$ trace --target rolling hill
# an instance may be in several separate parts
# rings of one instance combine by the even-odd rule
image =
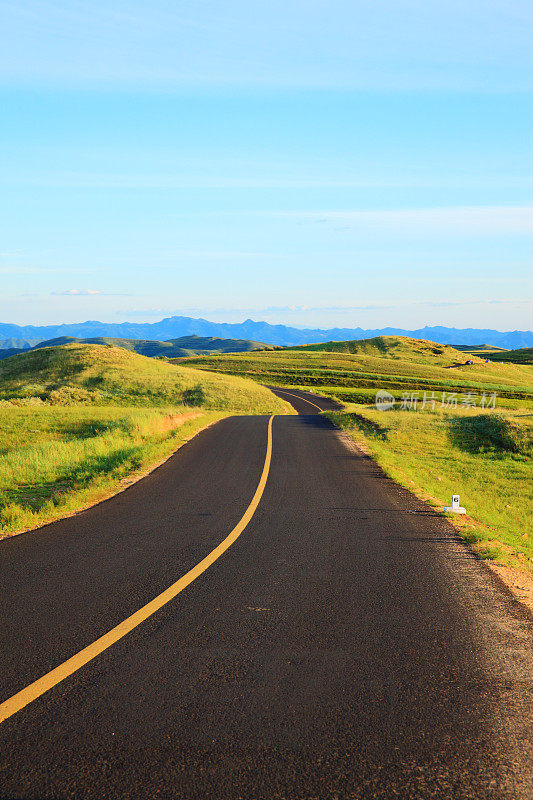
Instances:
[[[528,365],[533,365],[533,348],[523,348],[512,350],[494,347],[487,344],[475,346],[457,346],[456,349],[476,355],[497,362],[504,362]]]
[[[65,403],[83,401],[99,404],[142,405],[183,404],[212,409],[233,409],[246,413],[253,413],[257,410],[285,409],[284,405],[273,398],[269,391],[252,382],[219,375],[211,375],[183,366],[178,367],[166,362],[140,355],[127,349],[80,343],[70,343],[59,346],[33,349],[0,363],[0,399],[6,400],[31,398],[45,402],[56,401],[60,405],[62,397]]]
[[[447,366],[459,363],[464,363],[468,358],[452,346],[439,344],[432,341],[399,336],[380,336],[369,339],[352,340],[337,342],[333,341],[320,344],[313,344],[302,347],[287,349],[317,352],[342,353],[364,356],[369,356],[406,361],[413,361],[423,364],[441,364]]]
[[[199,355],[205,352],[217,353],[244,352],[260,349],[268,349],[269,345],[259,342],[248,340],[222,339],[215,337],[201,337],[192,335],[166,341],[158,341],[135,339],[128,339],[109,337],[95,337],[83,339],[75,337],[63,336],[37,343],[31,346],[13,347],[0,350],[0,359],[7,358],[29,350],[77,343],[84,344],[105,345],[123,348],[150,357],[167,357],[172,358]]]
[[[480,352],[505,352],[506,348],[496,347],[492,345],[487,344],[469,345],[457,345],[449,345],[462,352],[473,352],[475,353]]]
[[[494,350],[489,356],[492,361],[513,363],[514,364],[533,365],[533,348],[522,348],[520,349],[503,351],[499,352]]]
[[[302,388],[314,388],[321,393],[332,394],[340,399],[362,403],[373,402],[377,389],[385,389],[400,397],[405,392],[434,392],[440,397],[440,393],[456,393],[460,402],[462,393],[474,393],[479,398],[488,393],[496,392],[500,402],[530,401],[533,393],[533,374],[530,367],[524,365],[491,361],[435,342],[396,336],[381,336],[365,340],[327,343],[252,353],[208,355],[188,360],[186,364],[208,370],[249,377],[268,385],[298,386]]]

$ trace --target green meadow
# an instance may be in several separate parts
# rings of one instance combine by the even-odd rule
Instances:
[[[7,534],[34,527],[65,515],[108,496],[155,463],[165,458],[201,428],[229,414],[255,414],[286,413],[288,406],[266,389],[245,379],[206,373],[148,358],[126,350],[98,345],[67,345],[33,351],[7,359],[0,364],[0,533]]]

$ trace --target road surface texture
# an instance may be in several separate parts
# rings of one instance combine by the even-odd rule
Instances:
[[[60,800],[155,799],[190,800],[368,800],[372,798],[502,799],[531,797],[529,742],[531,731],[531,619],[492,573],[458,540],[448,522],[386,477],[372,460],[360,452],[317,411],[332,402],[301,392],[279,389],[301,414],[273,418],[271,467],[263,494],[250,523],[227,551],[169,603],[105,651],[0,724],[0,797]],[[0,542],[2,596],[0,650],[0,701],[5,701],[103,635],[180,578],[216,547],[240,521],[256,491],[265,463],[269,417],[233,417],[220,422],[196,436],[163,465],[124,492],[76,516]]]

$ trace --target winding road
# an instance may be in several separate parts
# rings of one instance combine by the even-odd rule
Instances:
[[[490,571],[457,537],[448,522],[391,480],[318,411],[336,406],[331,400],[296,390],[270,387],[299,412],[292,416],[226,418],[197,435],[159,468],[118,495],[90,509],[35,531],[1,541],[0,723],[0,797],[4,800],[141,800],[366,800],[370,798],[531,799],[532,619]]]

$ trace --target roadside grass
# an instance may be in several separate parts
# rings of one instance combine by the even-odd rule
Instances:
[[[202,427],[231,414],[256,414],[287,413],[288,405],[263,387],[240,378],[207,374],[157,361],[126,351],[94,345],[68,345],[15,356],[0,363],[0,528],[0,534],[9,534],[32,528],[69,514],[109,496],[156,463],[164,459]]]
[[[384,412],[364,405],[348,404],[344,411],[326,412],[329,418],[352,436],[355,442],[362,443],[391,477],[439,509],[451,504],[451,494],[459,494],[468,516],[448,515],[463,537],[484,557],[508,566],[518,566],[533,574],[533,511],[531,496],[533,426],[530,415],[523,411],[498,409],[480,413],[479,409],[444,409],[404,410],[394,409]]]
[[[2,430],[0,458],[0,533],[9,534],[32,528],[62,517],[105,498],[121,487],[124,479],[133,478],[169,455],[199,429],[225,416],[223,412],[195,412],[188,408],[179,409],[99,408],[88,409],[72,406],[60,409],[47,407],[36,409],[18,408],[0,409],[0,426]],[[32,438],[21,436],[21,431],[32,432]]]

